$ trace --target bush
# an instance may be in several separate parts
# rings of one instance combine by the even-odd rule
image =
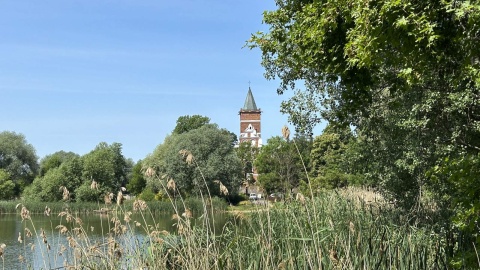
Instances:
[[[106,194],[106,192],[101,190],[102,189],[93,189],[91,188],[89,183],[86,182],[74,191],[76,196],[75,198],[77,202],[88,202],[103,201],[103,194]]]
[[[141,194],[140,192],[139,199],[146,201],[154,201],[155,199],[156,194],[149,188],[145,188]]]

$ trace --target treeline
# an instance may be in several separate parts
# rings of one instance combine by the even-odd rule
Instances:
[[[31,201],[45,201],[108,202],[115,201],[119,193],[137,195],[146,200],[156,200],[168,199],[168,196],[198,196],[209,193],[210,196],[235,196],[242,179],[241,163],[234,150],[236,135],[211,123],[208,117],[194,115],[180,117],[174,130],[150,155],[136,163],[122,154],[122,145],[118,143],[100,143],[90,152],[82,156],[75,153],[61,151],[45,156],[39,162],[33,146],[27,143],[24,135],[6,131],[0,133],[0,200],[19,198]],[[168,183],[170,188],[166,189]]]

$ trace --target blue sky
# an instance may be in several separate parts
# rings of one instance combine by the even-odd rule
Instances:
[[[240,1],[216,0],[153,1],[131,0],[104,1],[90,0],[75,1],[61,0],[31,1],[5,0],[0,3],[0,131],[6,130],[24,134],[28,142],[34,146],[40,158],[61,150],[84,154],[90,151],[100,142],[122,142],[124,155],[135,160],[142,159],[154,150],[174,128],[178,116],[198,114],[210,117],[212,122],[235,133],[239,134],[239,120],[238,111],[242,107],[250,84],[257,104],[262,110],[262,136],[264,140],[280,134],[281,127],[287,123],[287,117],[279,112],[280,102],[287,97],[275,94],[278,82],[265,80],[260,51],[242,48],[252,32],[269,29],[262,22],[262,11],[275,9],[274,1],[244,0]]]

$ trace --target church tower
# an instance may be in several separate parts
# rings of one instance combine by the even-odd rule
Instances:
[[[250,86],[247,95],[243,108],[241,108],[239,112],[240,118],[240,134],[239,141],[240,143],[248,141],[252,143],[253,146],[260,147],[262,146],[261,131],[261,110],[257,106],[254,99]]]

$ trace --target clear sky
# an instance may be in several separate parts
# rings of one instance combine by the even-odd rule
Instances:
[[[275,1],[253,0],[232,1],[228,0],[193,0],[175,1],[153,0],[47,0],[43,1],[23,0],[2,0],[0,4],[0,131],[6,130],[24,134],[28,142],[34,146],[40,158],[61,150],[74,152],[82,155],[89,152],[100,142],[123,144],[123,155],[136,161],[142,159],[154,150],[174,128],[178,116],[197,114],[210,117],[212,122],[235,133],[239,133],[239,110],[243,105],[250,84],[256,103],[262,110],[262,136],[265,143],[268,138],[280,134],[281,127],[287,123],[287,117],[279,112],[280,102],[287,97],[275,94],[278,83],[264,79],[260,51],[242,48],[253,32],[269,29],[262,22],[262,11],[275,9]]]

